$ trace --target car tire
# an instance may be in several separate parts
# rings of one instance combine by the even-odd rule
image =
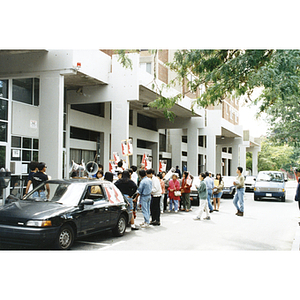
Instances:
[[[254,201],[258,201],[259,199],[260,198],[254,195]]]
[[[72,227],[70,225],[66,224],[60,228],[60,229],[55,241],[55,248],[61,250],[68,250],[72,247],[74,240],[74,231]]]
[[[280,198],[281,202],[285,202],[285,196],[284,196]]]
[[[121,214],[115,227],[112,231],[115,236],[123,236],[126,230],[127,224],[127,219],[124,214]]]

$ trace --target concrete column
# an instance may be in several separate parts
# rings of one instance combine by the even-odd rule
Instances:
[[[206,171],[210,171],[215,174],[216,172],[216,136],[214,135],[208,135],[207,138],[207,159],[206,163],[207,169]]]
[[[129,102],[125,99],[115,99],[111,104],[111,110],[112,108],[111,117],[111,149],[112,153],[110,154],[112,159],[113,159],[113,155],[112,154],[113,152],[117,152],[120,154],[120,158],[126,160],[126,156],[122,157],[121,141],[129,138]]]
[[[258,149],[256,148],[254,148],[252,152],[252,175],[257,175],[258,173]]]
[[[243,172],[245,176],[246,172],[245,174],[246,170],[246,147],[241,144],[239,147],[240,147],[240,155],[239,166],[241,166],[242,167],[244,171]]]
[[[47,172],[53,179],[58,179],[62,178],[63,152],[63,116],[64,94],[64,77],[57,72],[45,72],[40,75],[41,84],[39,114],[39,131],[40,149],[39,160],[46,163],[48,167]]]
[[[240,149],[239,144],[233,144],[232,147],[232,155],[231,170],[231,174],[229,174],[227,175],[234,176],[236,174],[236,170],[240,165]]]
[[[222,174],[222,147],[221,145],[217,145],[216,148],[216,174],[218,173]],[[225,175],[224,173],[223,175]]]
[[[159,170],[159,143],[154,143],[151,145],[152,155],[152,167],[155,171],[157,174]]]
[[[194,124],[190,124],[192,125],[188,127],[187,132],[187,154],[188,152],[187,159],[187,170],[192,174],[195,176],[198,175],[198,138],[199,134],[198,129]]]
[[[176,165],[181,166],[181,155],[182,149],[181,151],[182,135],[182,129],[174,129],[170,131],[170,143],[172,147],[172,167],[175,167]]]

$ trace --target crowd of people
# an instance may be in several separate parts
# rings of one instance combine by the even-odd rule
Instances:
[[[131,228],[135,230],[148,227],[151,225],[158,226],[161,224],[160,218],[161,214],[181,211],[188,212],[192,210],[190,193],[194,178],[187,170],[182,173],[176,165],[174,172],[163,172],[156,174],[155,170],[151,169],[145,170],[145,167],[142,163],[139,171],[135,165],[128,169],[124,170],[122,166],[122,162],[119,162],[116,172],[118,178],[115,184],[127,199],[130,205],[133,215],[131,222]],[[214,179],[211,172],[206,172],[199,175],[199,184],[195,184],[199,197],[199,212],[194,220],[210,220],[210,214],[214,212],[219,212],[220,206],[220,201],[224,184],[221,174],[217,174]],[[237,180],[232,184],[236,185],[237,192],[233,202],[237,210],[236,215],[243,216],[244,208],[243,202],[244,190],[244,177],[241,175],[243,171],[240,166],[237,170]],[[136,213],[139,208],[142,212],[144,220],[139,226],[135,223]],[[102,171],[100,179],[107,179],[108,175],[110,181],[114,182],[112,173],[106,172],[104,176]],[[201,218],[204,212],[206,217]]]

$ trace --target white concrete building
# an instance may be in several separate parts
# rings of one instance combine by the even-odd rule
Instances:
[[[134,155],[130,159],[131,164],[140,165],[144,152],[152,157],[154,170],[158,170],[160,158],[168,161],[168,167],[179,165],[181,169],[185,164],[192,175],[209,168],[213,173],[221,171],[225,175],[234,173],[237,165],[245,166],[245,153],[249,145],[243,143],[243,130],[238,124],[238,105],[229,101],[226,105],[231,106],[230,114],[234,113],[234,121],[224,116],[226,104],[208,109],[195,109],[195,115],[191,110],[191,102],[197,95],[189,94],[172,109],[176,115],[174,123],[167,121],[162,111],[147,107],[148,103],[156,99],[156,92],[152,85],[154,68],[158,71],[156,83],[160,86],[169,82],[174,76],[163,63],[172,59],[173,51],[163,50],[158,52],[157,60],[147,51],[129,54],[133,66],[132,70],[123,67],[109,50],[43,50],[0,50],[0,99],[1,103],[0,116],[0,167],[11,169],[13,174],[12,183],[18,178],[28,178],[28,165],[31,160],[45,161],[48,166],[47,173],[54,178],[68,177],[71,160],[79,162],[83,159],[87,162],[95,159],[107,170],[113,152],[121,152],[121,140],[132,138]],[[164,91],[164,96],[176,95],[183,87],[178,87]]]

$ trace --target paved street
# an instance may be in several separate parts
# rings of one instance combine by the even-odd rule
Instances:
[[[130,228],[127,229],[128,232],[122,237],[118,238],[113,237],[110,232],[99,234],[74,243],[72,250],[98,250],[102,251],[125,250],[287,250],[291,250],[297,227],[300,220],[297,203],[293,200],[296,187],[296,182],[289,182],[287,185],[287,198],[286,202],[280,202],[276,200],[253,201],[253,193],[246,193],[245,200],[245,213],[244,217],[238,217],[234,215],[236,211],[232,203],[232,199],[221,199],[221,203],[220,212],[211,213],[211,221],[194,221],[198,207],[193,207],[193,212],[166,213],[161,216],[161,226],[151,226],[148,228],[130,232]],[[143,219],[141,212],[138,212],[137,223],[141,223]]]

